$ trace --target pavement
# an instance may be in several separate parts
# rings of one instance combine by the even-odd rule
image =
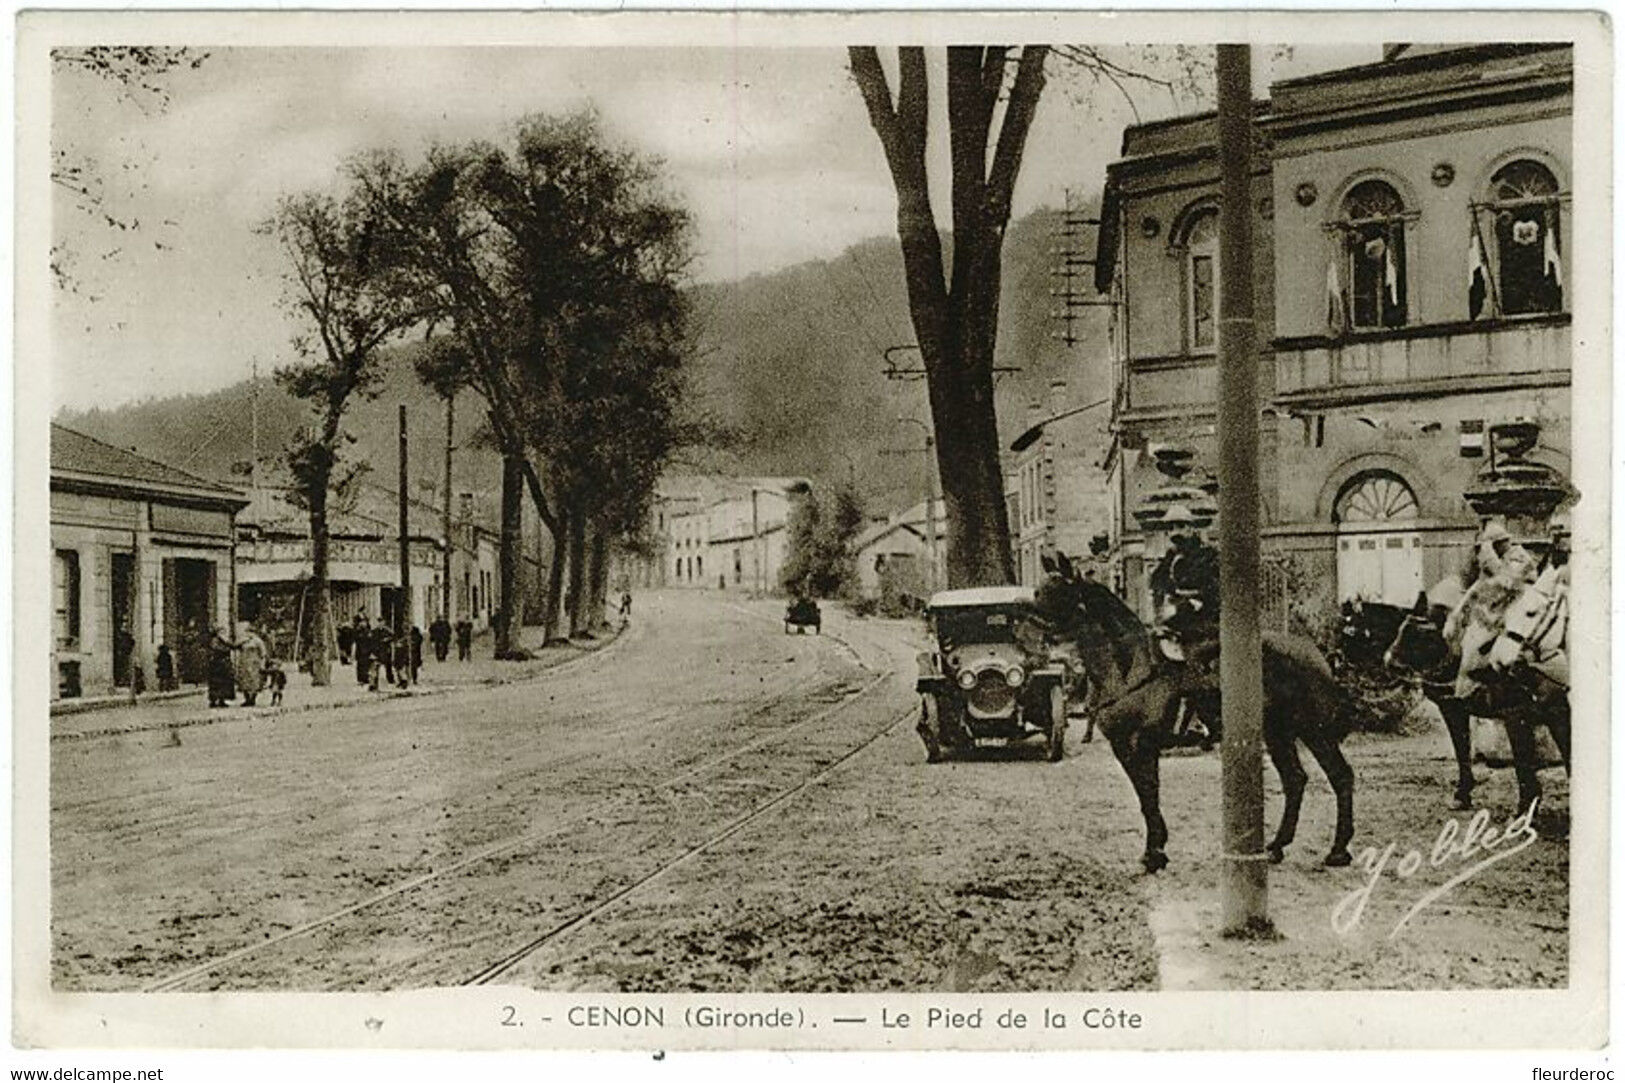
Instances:
[[[496,685],[525,680],[609,645],[618,638],[620,630],[614,626],[602,637],[543,646],[540,627],[523,628],[519,645],[534,656],[527,661],[500,661],[493,657],[493,636],[488,632],[475,637],[470,661],[457,662],[454,645],[447,662],[436,662],[427,642],[418,684],[407,688],[382,685],[376,693],[356,681],[354,667],[334,664],[329,686],[314,687],[310,674],[291,670],[281,705],[271,706],[269,690],[261,693],[254,708],[237,704],[224,708],[207,708],[203,687],[145,697],[133,704],[123,697],[99,706],[52,714],[50,721],[51,741],[74,740],[274,717],[314,710],[331,710],[383,701],[445,694],[456,689]]]

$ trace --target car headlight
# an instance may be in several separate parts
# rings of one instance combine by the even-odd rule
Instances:
[[[969,690],[975,687],[977,680],[977,674],[967,668],[959,672],[957,676],[957,682],[962,689]]]
[[[1006,671],[1005,676],[1007,683],[1011,687],[1019,687],[1023,682],[1025,675],[1023,668],[1018,665],[1010,668]]]

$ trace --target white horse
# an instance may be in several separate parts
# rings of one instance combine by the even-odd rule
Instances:
[[[1568,571],[1567,566],[1547,568],[1534,583],[1526,587],[1506,611],[1502,630],[1487,652],[1489,665],[1519,705],[1503,715],[1514,750],[1522,810],[1540,793],[1533,765],[1533,726],[1547,725],[1561,754],[1566,771],[1571,764],[1571,732],[1567,643],[1568,617]]]

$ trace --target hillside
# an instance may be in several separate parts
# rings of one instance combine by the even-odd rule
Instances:
[[[694,287],[697,341],[690,401],[696,411],[725,425],[735,437],[729,447],[685,450],[677,465],[684,470],[720,470],[833,479],[851,471],[876,512],[903,506],[919,498],[928,478],[919,428],[896,419],[927,416],[924,381],[885,378],[886,348],[913,343],[896,239],[878,238],[853,246],[835,260],[810,262],[743,281]],[[1106,309],[1090,307],[1075,327],[1082,343],[1069,348],[1053,336],[1060,326],[1050,315],[1058,212],[1042,210],[1011,225],[1007,240],[998,363],[1021,369],[998,379],[998,409],[1006,443],[1028,425],[1027,403],[1046,394],[1051,379],[1067,379],[1069,400],[1078,404],[1107,396]],[[57,419],[73,428],[210,477],[231,481],[258,448],[262,458],[274,457],[307,418],[305,408],[264,377],[207,394],[152,400],[109,411],[66,412]],[[357,440],[350,453],[392,485],[396,469],[396,406],[407,404],[412,482],[426,495],[440,487],[445,407],[412,376],[409,348],[391,352],[382,395],[356,408],[348,425]],[[475,492],[482,517],[494,518],[501,463],[492,452],[472,448],[455,456],[454,490]],[[481,419],[478,398],[465,393],[457,403],[457,441],[464,444]],[[899,367],[919,368],[918,354],[899,352]]]

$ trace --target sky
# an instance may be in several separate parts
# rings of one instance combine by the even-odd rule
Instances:
[[[114,230],[58,189],[52,211],[53,248],[65,259],[72,285],[54,291],[51,365],[54,409],[106,408],[145,398],[208,391],[290,362],[297,323],[283,310],[280,256],[270,239],[255,233],[280,194],[332,185],[343,159],[367,149],[390,146],[415,157],[436,141],[505,140],[520,117],[594,106],[614,138],[662,160],[670,189],[694,213],[697,280],[730,280],[834,255],[860,240],[894,233],[896,201],[881,151],[839,48],[215,48],[203,65],[167,79],[168,100],[129,95],[82,73],[60,70],[53,80],[52,151],[94,166],[108,211],[141,227]],[[1148,86],[1131,106],[1115,91],[1082,87],[1056,79],[1040,103],[1015,196],[1015,215],[1063,203],[1067,189],[1096,192],[1127,124],[1199,106]],[[1258,50],[1254,83],[1378,58],[1374,47],[1299,49],[1286,58]]]

